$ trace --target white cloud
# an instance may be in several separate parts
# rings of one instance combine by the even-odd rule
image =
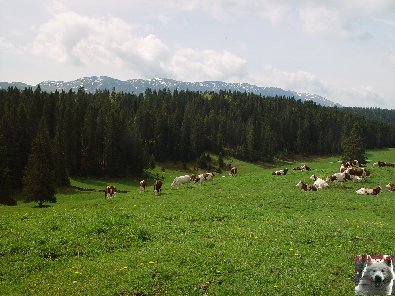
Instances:
[[[15,47],[10,41],[5,38],[1,36],[0,37],[0,50],[13,50]]]
[[[310,35],[319,35],[339,37],[343,38],[347,37],[364,35],[367,32],[355,32],[356,29],[354,25],[358,20],[368,17],[377,17],[395,12],[395,1],[391,0],[350,0],[346,1],[342,0],[324,0],[320,1],[308,0],[292,1],[294,0],[266,0],[262,1],[250,0],[241,1],[227,0],[210,1],[212,0],[188,1],[170,0],[165,3],[171,2],[177,9],[190,11],[197,10],[203,11],[212,17],[220,19],[227,18],[235,18],[248,15],[250,17],[262,16],[273,25],[285,25],[289,26],[290,20],[297,16],[297,23],[293,22],[293,26],[301,26],[305,32]]]
[[[222,80],[226,81],[239,80],[245,76],[246,72],[245,66],[247,61],[227,51],[219,52],[211,50],[203,50],[201,51],[189,48],[185,48],[177,51],[174,55],[171,61],[170,66],[171,71],[176,79],[184,79],[188,76],[188,80],[194,81],[209,80]]]
[[[83,66],[92,63],[112,64],[113,63],[120,65],[124,62],[134,63],[133,60],[143,60],[148,63],[152,63],[166,54],[167,46],[153,35],[142,37],[133,35],[133,27],[118,18],[101,19],[84,17],[74,12],[66,11],[55,15],[52,19],[38,27],[38,33],[32,45],[32,52],[38,55],[45,55],[61,63],[71,63],[75,65]]]
[[[311,35],[327,35],[341,37],[348,37],[351,33],[351,28],[346,18],[345,18],[337,11],[330,10],[326,7],[316,7],[310,6],[300,11],[300,18],[305,32]]]
[[[393,49],[389,54],[389,59],[390,63],[395,64],[395,49]]]
[[[38,27],[36,36],[31,46],[32,52],[39,56],[45,56],[62,64],[71,65],[82,68],[92,65],[114,67],[123,70],[131,69],[134,74],[144,78],[161,77],[168,77],[186,80],[199,79],[216,79],[220,80],[239,79],[245,75],[245,60],[227,51],[201,50],[186,48],[182,48],[174,52],[161,40],[155,34],[149,34],[145,36],[139,36],[135,27],[118,18],[95,18],[83,16],[71,11],[57,11],[50,20]]]
[[[375,88],[369,85],[359,86],[348,89],[338,89],[334,91],[340,103],[346,106],[373,107],[391,108],[390,104],[386,101],[383,95],[378,92]]]
[[[315,94],[326,96],[330,93],[329,87],[327,83],[321,80],[315,75],[309,72],[300,70],[295,72],[289,72],[276,68],[271,65],[266,65],[262,70],[263,76],[260,77],[256,76],[250,78],[255,83],[262,86],[273,86],[283,88],[283,89]]]
[[[328,82],[321,79],[314,74],[304,71],[289,72],[281,70],[270,65],[266,65],[262,70],[263,75],[265,76],[250,78],[250,81],[260,86],[273,86],[282,88],[286,90],[291,90],[299,92],[315,94],[320,95],[334,102],[346,106],[373,107],[391,108],[391,105],[380,92],[370,85],[359,85],[347,87],[343,86],[333,85]]]

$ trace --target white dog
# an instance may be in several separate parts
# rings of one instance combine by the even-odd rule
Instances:
[[[395,276],[393,269],[393,264],[391,256],[383,256],[377,259],[376,258],[372,259],[372,257],[368,255],[367,258],[367,262],[362,272],[361,278],[358,284],[355,288],[356,295],[391,295]]]

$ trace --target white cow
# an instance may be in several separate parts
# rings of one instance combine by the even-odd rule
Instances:
[[[327,182],[313,174],[314,175],[310,176],[310,179],[314,181],[313,185],[317,187],[317,189],[327,189],[329,186]]]
[[[190,175],[185,175],[183,176],[179,176],[174,178],[173,182],[171,184],[171,189],[174,189],[172,188],[177,187],[181,185],[182,184],[189,184],[189,183],[191,179]]]

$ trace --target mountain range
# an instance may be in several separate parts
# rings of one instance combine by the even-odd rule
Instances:
[[[230,83],[219,81],[186,82],[163,78],[143,79],[132,79],[124,81],[105,76],[93,76],[76,79],[72,81],[44,81],[38,84],[43,91],[48,91],[63,90],[68,91],[71,89],[76,90],[82,86],[88,92],[94,92],[97,90],[110,90],[114,89],[122,92],[139,94],[144,93],[146,89],[157,90],[169,89],[170,91],[179,90],[183,90],[198,91],[202,92],[209,91],[219,92],[220,90],[246,92],[269,97],[278,96],[291,97],[305,101],[312,101],[322,106],[335,107],[333,106],[342,107],[342,106],[323,97],[315,94],[303,93],[283,89],[275,87],[262,87],[246,83]],[[22,89],[29,87],[35,88],[38,86],[33,86],[20,82],[0,82],[0,88],[16,87]]]

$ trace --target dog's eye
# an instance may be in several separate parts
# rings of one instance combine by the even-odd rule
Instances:
[[[373,272],[377,272],[376,268],[375,270],[374,268]]]
[[[384,269],[382,269],[381,272],[384,272]]]

